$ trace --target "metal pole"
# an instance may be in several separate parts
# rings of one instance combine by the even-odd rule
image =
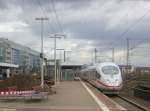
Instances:
[[[60,73],[61,71],[60,66],[61,68],[61,52],[60,50],[60,54],[59,65],[59,81],[61,81]]]
[[[41,20],[41,87],[44,88],[43,75],[43,20]]]
[[[65,49],[57,49],[56,47],[56,50],[63,51],[65,52]],[[60,51],[60,62],[62,59],[62,55]]]
[[[55,63],[54,61],[55,67],[54,65],[55,69],[55,85],[57,81],[57,72],[56,68],[57,70],[56,65],[56,35],[53,36],[55,36],[54,39],[54,59]]]
[[[97,53],[96,55],[97,52],[96,47],[94,51],[95,57],[95,64],[97,61]]]
[[[126,60],[126,64],[128,68],[129,62],[129,40],[131,39],[127,38],[127,51]]]
[[[66,60],[66,53],[65,55],[66,51],[64,49],[64,63]]]
[[[127,75],[129,72],[129,40],[131,39],[127,38],[127,51],[126,60],[127,64],[126,62],[127,66]]]
[[[59,50],[60,50],[60,60],[58,62],[57,70],[58,70],[57,74],[58,80],[58,82],[61,81],[61,52],[62,50],[65,51],[65,49],[57,49],[56,47],[56,51]]]
[[[47,58],[44,58],[45,66],[44,70],[45,68],[45,73],[44,73],[47,77],[48,75],[48,67],[47,62]]]
[[[54,77],[55,75],[54,81],[55,79],[55,85],[56,83],[58,78],[57,71],[57,66],[56,53],[56,41],[57,43],[56,39],[58,38],[62,38],[58,36],[65,36],[63,35],[54,34],[54,37],[50,37],[50,38],[54,38],[54,67],[55,71],[54,75],[55,73]]]
[[[114,48],[112,48],[112,62],[115,62],[115,54],[114,56],[115,52],[114,54]]]
[[[41,22],[41,87],[44,88],[44,74],[43,70],[44,72],[43,67],[43,55],[44,57],[43,52],[43,32],[44,28],[43,30],[44,26],[43,28],[43,22],[44,20],[48,20],[48,18],[44,17],[38,17],[40,18],[36,18],[36,20],[40,20]]]
[[[71,51],[68,51],[64,50],[64,61],[65,63],[67,59],[65,59],[69,56],[67,55],[70,54],[70,59],[71,57]]]

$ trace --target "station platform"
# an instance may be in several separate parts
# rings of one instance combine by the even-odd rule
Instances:
[[[107,102],[109,101],[104,100],[104,97],[102,97],[102,101],[103,99],[108,105],[108,106],[103,103],[100,99],[100,95],[98,98],[97,95],[94,90],[94,93],[92,93],[91,89],[87,87],[87,86],[84,82],[80,81],[74,81],[70,82],[61,82],[54,87],[53,88],[56,92],[56,94],[48,96],[48,100],[42,101],[29,101],[25,102],[21,101],[11,101],[3,102],[5,101],[0,101],[0,111],[4,111],[2,110],[8,108],[9,110],[7,111],[122,111],[119,109],[117,110],[113,108],[113,110],[110,110],[109,106],[113,107],[113,105],[111,105]],[[116,106],[114,103],[114,108]],[[7,110],[3,110],[5,111]]]

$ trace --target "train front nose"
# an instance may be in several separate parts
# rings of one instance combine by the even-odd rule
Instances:
[[[106,84],[108,84],[110,86],[118,86],[120,84],[118,79],[106,79]]]
[[[105,82],[109,88],[109,89],[113,89],[111,90],[116,89],[120,89],[121,85],[122,86],[119,80],[120,79],[109,79],[111,80],[107,79],[106,78],[106,82]]]

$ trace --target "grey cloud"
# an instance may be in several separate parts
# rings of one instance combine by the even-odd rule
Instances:
[[[1,10],[9,8],[8,7],[8,1],[6,0],[0,0],[0,8]]]
[[[18,0],[20,1],[16,0],[12,0],[14,1],[14,4],[26,7],[30,8],[28,7],[32,8],[39,7],[39,5],[40,3],[42,7],[47,7],[45,6],[49,7],[50,7],[50,6],[52,3],[52,1],[55,5],[60,4],[64,5],[69,8],[76,8],[77,9],[81,7],[88,7],[86,6],[90,5],[91,1],[92,2],[96,0],[85,0],[87,1],[83,0]]]
[[[142,25],[142,23],[127,33],[125,36],[121,37],[119,35],[124,31],[126,27],[122,26],[118,28],[119,27],[112,27],[115,29],[107,30],[106,29],[107,23],[109,20],[102,16],[109,16],[109,15],[102,15],[110,12],[101,13],[103,14],[101,15],[94,16],[99,18],[95,20],[91,20],[91,16],[88,17],[89,21],[86,21],[86,19],[81,13],[81,17],[80,21],[79,19],[67,22],[67,19],[64,23],[62,16],[59,11],[70,12],[67,10],[71,10],[71,13],[75,13],[77,11],[84,10],[86,13],[86,9],[90,8],[91,4],[96,2],[103,5],[106,1],[99,2],[99,0],[54,0],[60,21],[65,32],[71,33],[71,38],[75,39],[79,41],[86,41],[83,43],[84,42],[79,42],[77,47],[74,48],[79,49],[83,47],[89,45],[85,42],[89,40],[90,40],[94,41],[93,46],[94,47],[114,47],[118,49],[116,50],[124,50],[126,47],[126,38],[129,37],[133,39],[135,41],[130,46],[139,45],[138,42],[145,40],[145,41],[141,43],[148,43],[150,42],[149,35],[149,31],[150,25],[148,24]],[[23,34],[20,32],[15,32],[12,34],[7,35],[9,36],[13,35],[13,38],[26,38],[26,36],[30,36],[28,38],[32,37],[31,38],[29,42],[33,43],[33,38],[35,39],[39,39],[41,34],[40,31],[41,31],[40,22],[36,21],[35,18],[37,17],[41,17],[44,15],[40,8],[39,3],[38,5],[37,0],[13,0],[9,3],[8,0],[0,0],[0,9],[7,9],[11,10],[10,8],[20,7],[22,12],[17,15],[16,14],[17,18],[29,25],[26,28],[22,27],[25,32]],[[56,32],[60,32],[60,30],[58,26],[58,24],[56,24],[56,19],[55,17],[52,9],[50,0],[39,0],[41,4],[43,9],[45,9],[46,13],[50,20],[49,25],[45,20],[44,27],[44,36],[45,38],[49,37],[51,33],[54,33],[53,29],[50,28],[52,27],[54,28]],[[96,10],[92,9],[91,13],[97,11],[102,11],[100,10]],[[115,6],[115,9],[110,11],[115,12],[116,13],[117,9]],[[4,18],[0,20],[0,22],[5,22]],[[0,33],[0,34],[5,36],[5,33]],[[123,5],[118,2],[114,2],[121,5]],[[127,24],[132,22],[133,21],[128,21]],[[13,5],[14,7],[10,7],[8,6]],[[148,23],[148,20],[144,22]],[[136,40],[136,39],[140,39],[141,40]],[[113,7],[109,8],[113,9]],[[110,18],[114,16],[111,16],[110,17]],[[68,15],[70,14],[69,12]]]

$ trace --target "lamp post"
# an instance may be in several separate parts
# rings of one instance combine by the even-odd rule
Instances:
[[[44,88],[44,76],[43,63],[44,60],[43,55],[43,30],[44,26],[43,28],[43,22],[49,19],[45,17],[38,17],[34,19],[40,21],[41,21],[41,55],[40,53],[41,61],[41,87]]]
[[[62,76],[61,65],[61,52],[60,53],[60,59],[59,64],[59,68],[58,72],[60,73],[57,74],[58,80],[58,81],[62,80]],[[59,51],[66,51],[65,50],[65,49],[55,49]]]
[[[55,70],[54,68],[55,72],[55,85],[57,81],[57,72],[56,61],[57,63],[56,58],[56,49],[57,43],[56,39],[58,39],[63,38],[61,37],[66,35],[54,34],[55,35],[48,38],[53,38],[54,40],[54,64]]]

